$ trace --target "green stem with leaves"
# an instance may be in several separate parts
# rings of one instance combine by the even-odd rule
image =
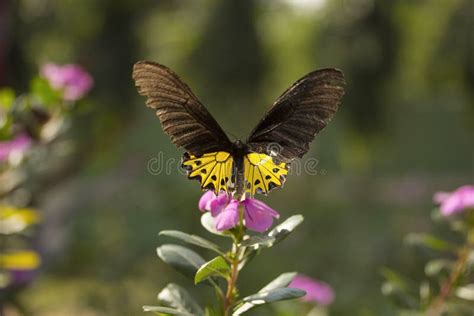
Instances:
[[[243,210],[241,207],[239,210],[240,217],[239,224],[233,236],[232,252],[230,252],[228,260],[229,260],[231,268],[229,277],[227,283],[227,288],[223,303],[223,315],[226,316],[230,315],[230,311],[234,303],[236,296],[236,285],[238,277],[239,271],[239,266],[241,262],[242,253],[242,249],[239,245],[245,232],[245,227],[243,223]]]
[[[296,272],[288,272],[282,274],[255,293],[241,298],[237,287],[237,283],[240,271],[261,249],[269,248],[285,239],[303,220],[302,215],[293,215],[267,233],[247,235],[243,217],[243,211],[241,206],[239,225],[224,232],[215,230],[215,222],[210,213],[203,213],[201,220],[203,227],[213,234],[232,238],[232,248],[226,252],[222,251],[218,245],[201,237],[174,230],[161,230],[160,235],[177,239],[192,245],[201,247],[216,252],[217,256],[208,261],[192,250],[177,244],[164,244],[157,248],[157,254],[163,261],[185,275],[194,279],[195,285],[204,282],[211,284],[215,289],[218,302],[218,306],[211,306],[201,307],[184,288],[174,283],[170,283],[162,289],[158,295],[159,306],[143,306],[144,311],[162,314],[187,314],[203,316],[220,316],[241,315],[253,308],[263,304],[269,304],[277,301],[295,299],[306,295],[303,290],[292,288],[287,288],[295,276]],[[220,286],[218,282],[219,277],[226,280],[226,286]]]
[[[455,263],[454,267],[449,276],[447,280],[441,286],[440,292],[436,298],[432,302],[427,311],[427,316],[437,316],[442,315],[445,303],[447,299],[452,293],[461,278],[466,270],[466,266],[468,261],[468,257],[474,246],[474,229],[471,228],[468,232],[466,243],[458,252],[458,257]]]
[[[232,255],[231,264],[231,270],[229,278],[227,284],[227,289],[223,304],[224,315],[226,316],[228,315],[236,297],[235,293],[236,289],[236,284],[238,277],[239,270],[238,270],[240,262],[239,255],[240,257],[240,248],[234,244],[234,251],[230,254]]]
[[[467,259],[469,252],[469,247],[463,247],[459,252],[459,256],[454,268],[447,280],[441,287],[439,295],[433,300],[433,302],[429,308],[427,315],[430,316],[437,316],[442,314],[445,301],[449,296],[460,278],[465,270]]]

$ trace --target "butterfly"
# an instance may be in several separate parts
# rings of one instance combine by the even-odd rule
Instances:
[[[169,68],[157,63],[146,61],[140,61],[134,64],[132,76],[139,93],[147,98],[146,105],[155,110],[165,132],[176,146],[186,149],[181,164],[187,171],[188,178],[199,180],[202,190],[213,190],[216,194],[223,191],[240,195],[252,196],[257,193],[267,194],[272,189],[283,186],[287,176],[289,164],[295,159],[300,158],[306,153],[316,134],[324,128],[336,113],[343,97],[345,84],[343,72],[336,69],[321,69],[309,73],[297,81],[279,97],[253,130],[245,142],[239,140],[232,142],[220,126],[187,85]]]

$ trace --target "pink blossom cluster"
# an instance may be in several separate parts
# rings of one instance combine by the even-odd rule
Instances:
[[[44,64],[41,69],[41,74],[49,83],[53,88],[62,91],[64,100],[69,101],[77,101],[90,91],[93,85],[93,79],[89,73],[80,66],[75,64],[58,65],[51,63]]]
[[[211,215],[215,218],[217,230],[222,231],[230,229],[238,225],[240,221],[240,216],[239,207],[241,206],[243,210],[243,223],[248,229],[259,232],[263,232],[272,226],[273,218],[278,218],[280,214],[261,201],[251,198],[247,198],[242,201],[234,200],[229,194],[222,192],[216,196],[213,191],[207,191],[201,198],[199,202],[199,209],[202,211],[210,211]]]
[[[434,201],[440,205],[440,210],[442,215],[447,216],[463,212],[469,209],[474,209],[474,185],[464,185],[452,192],[437,192],[434,196]]]

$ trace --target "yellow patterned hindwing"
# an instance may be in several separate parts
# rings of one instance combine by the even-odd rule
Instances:
[[[244,160],[245,192],[250,194],[251,196],[256,193],[261,193],[266,194],[274,188],[282,186],[288,173],[287,164],[283,162],[279,163],[280,164],[275,163],[272,157],[265,154],[257,153],[250,153],[244,156]]]
[[[207,153],[200,156],[194,156],[186,153],[183,158],[182,166],[187,170],[189,179],[196,178],[200,181],[202,189],[213,189],[217,195],[221,190],[229,192],[228,188],[232,186],[231,181],[232,177],[233,159],[229,152],[220,152]]]

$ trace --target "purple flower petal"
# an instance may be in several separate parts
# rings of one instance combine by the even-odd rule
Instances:
[[[230,199],[229,195],[225,192],[221,192],[217,197],[210,202],[210,204],[209,209],[213,217],[215,217],[220,214],[229,203]]]
[[[216,228],[218,231],[222,231],[230,229],[236,226],[239,222],[239,201],[235,200],[231,200],[230,202],[216,218]]]
[[[302,299],[305,301],[311,301],[315,302],[320,305],[325,306],[331,304],[334,300],[335,294],[331,286],[324,282],[316,280],[304,275],[297,275],[288,286],[290,288],[295,288],[300,289],[306,291],[306,295]]]
[[[0,161],[2,161],[8,159],[9,155],[14,152],[17,152],[22,153],[29,149],[31,146],[32,142],[30,137],[26,134],[20,134],[13,139],[8,141],[0,142]]]
[[[434,195],[434,201],[440,204],[441,214],[445,216],[449,216],[454,214],[463,212],[465,210],[470,208],[474,208],[474,185],[466,185],[459,188],[453,192],[439,192]]]
[[[63,91],[63,99],[70,101],[75,101],[83,97],[93,86],[93,78],[83,68],[78,65],[70,64],[61,66],[49,63],[42,66],[41,71],[41,75],[48,80],[51,86],[55,89]]]
[[[213,200],[216,199],[216,196],[213,191],[209,190],[204,193],[200,199],[198,205],[199,209],[203,212],[206,211],[210,211],[210,205]]]
[[[436,203],[440,204],[444,202],[451,194],[447,192],[437,192],[433,197],[433,201]]]
[[[244,211],[245,225],[248,229],[259,232],[263,232],[272,226],[273,218],[278,218],[279,216],[278,212],[277,212],[264,203],[258,200],[249,198],[242,201],[244,207]]]

